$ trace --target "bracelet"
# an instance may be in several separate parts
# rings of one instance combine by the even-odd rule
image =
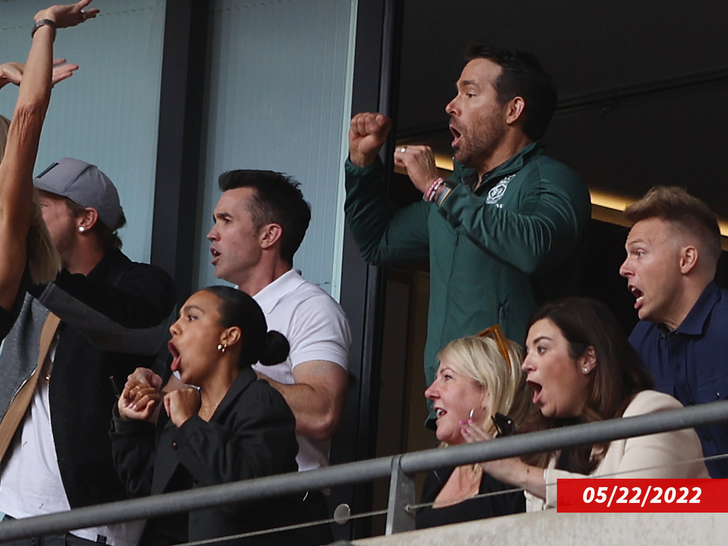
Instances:
[[[50,26],[53,30],[55,35],[57,28],[55,21],[48,19],[42,19],[34,23],[31,33],[31,37],[33,37],[37,30],[43,26]]]
[[[436,193],[440,187],[444,182],[444,178],[440,177],[435,179],[428,188],[423,195],[423,200],[432,203],[435,201],[435,197]]]
[[[442,205],[445,200],[451,194],[453,190],[453,188],[449,186],[447,186],[445,190],[439,196],[436,201],[436,204],[438,207]]]
[[[446,188],[440,195],[436,200],[436,204],[439,208],[444,202],[450,195],[457,186],[457,184],[449,180],[444,180],[443,184]]]

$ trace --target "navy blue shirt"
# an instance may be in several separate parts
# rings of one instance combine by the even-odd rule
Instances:
[[[629,339],[655,377],[656,390],[672,395],[685,406],[728,399],[728,291],[711,282],[706,288],[685,319],[674,331],[669,332],[664,325],[641,321],[635,327]],[[696,428],[706,457],[728,453],[728,423]],[[714,461],[706,461],[706,465],[712,478],[728,478],[728,458]]]

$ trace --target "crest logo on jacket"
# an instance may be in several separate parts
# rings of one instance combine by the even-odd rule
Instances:
[[[488,193],[486,200],[486,204],[492,205],[498,203],[505,193],[507,189],[509,182],[516,176],[513,174],[505,177],[494,186]]]

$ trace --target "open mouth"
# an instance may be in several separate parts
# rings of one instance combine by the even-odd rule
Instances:
[[[214,265],[218,257],[221,255],[219,251],[217,251],[214,247],[210,247],[210,252],[213,258],[212,263]]]
[[[435,410],[436,418],[438,419],[447,413],[447,411],[441,408],[435,408]]]
[[[533,381],[528,380],[527,384],[533,391],[533,396],[532,401],[534,404],[538,404],[541,398],[542,389],[542,385]]]
[[[644,298],[644,294],[641,290],[631,285],[627,287],[636,299],[634,307],[639,308],[642,304]]]
[[[168,344],[168,349],[173,358],[173,360],[170,367],[173,372],[178,371],[180,367],[181,356],[179,351],[171,340]]]
[[[462,136],[462,135],[451,123],[449,127],[449,128],[454,137],[451,143],[451,147],[453,148],[457,148],[457,147]]]

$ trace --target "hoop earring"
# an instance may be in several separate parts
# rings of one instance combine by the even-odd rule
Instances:
[[[223,354],[224,354],[227,348],[227,346],[228,345],[220,343],[222,344],[218,344],[217,349]]]

